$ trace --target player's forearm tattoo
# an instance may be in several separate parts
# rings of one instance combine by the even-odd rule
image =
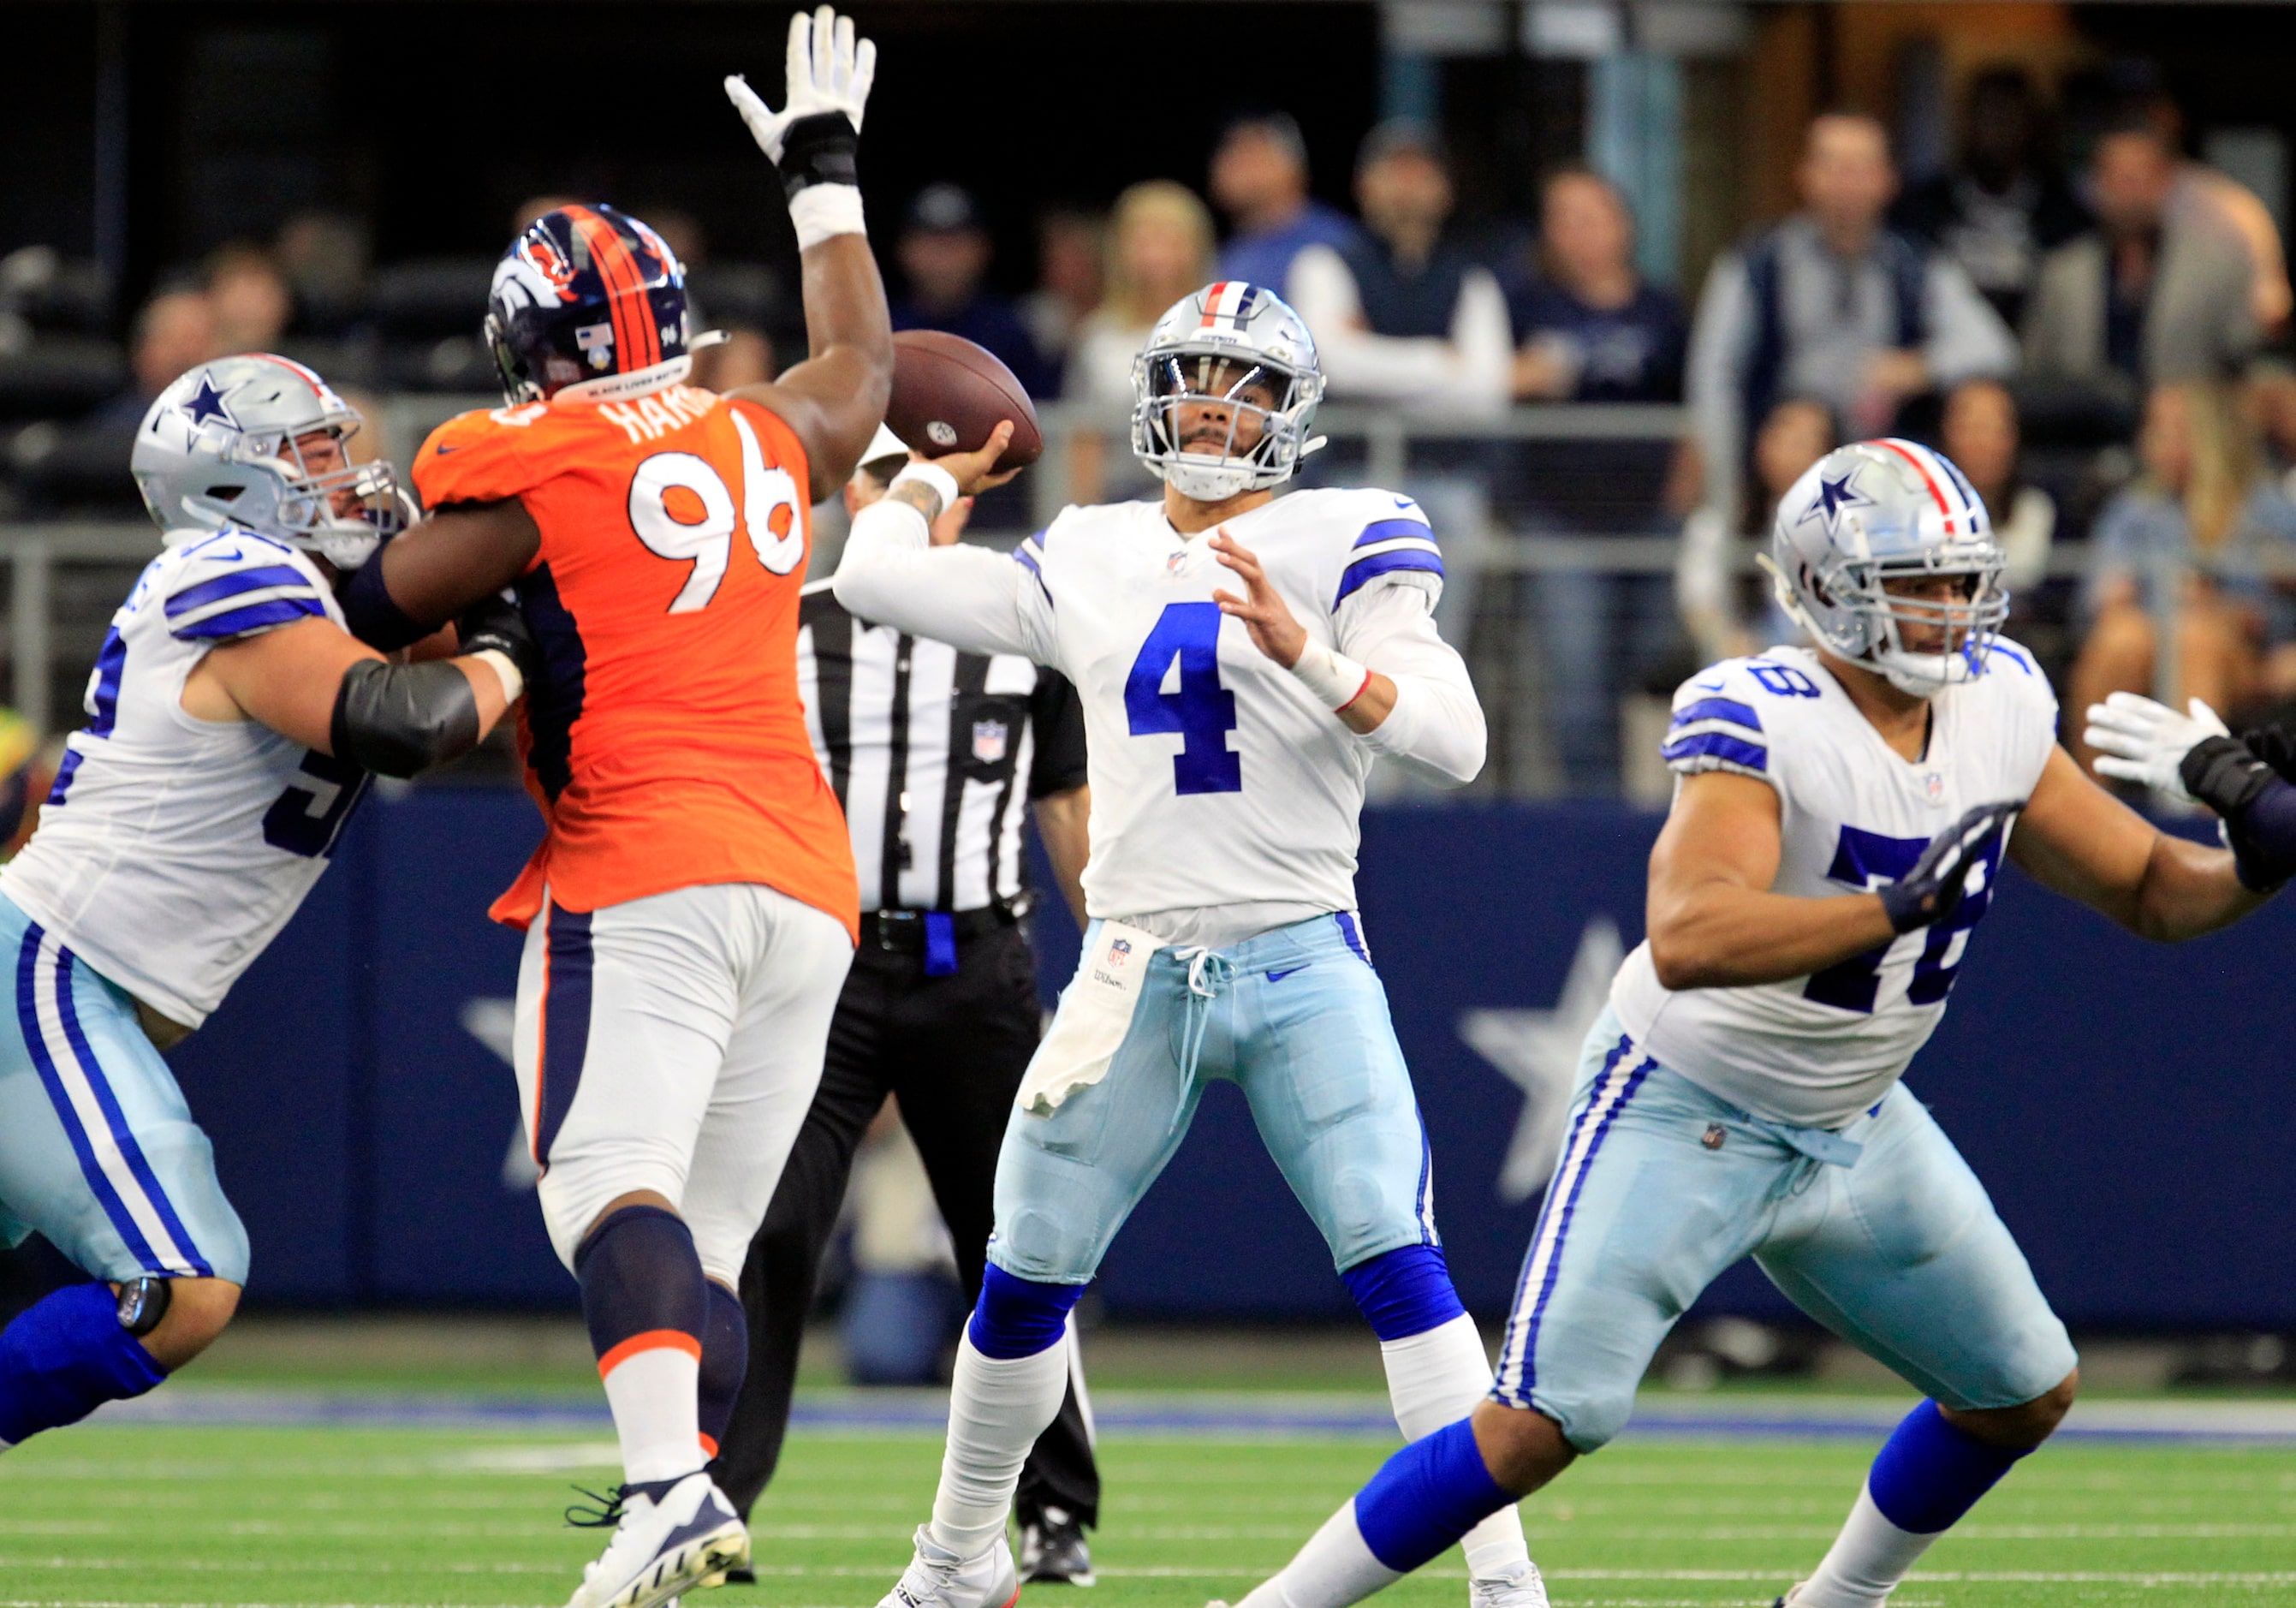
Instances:
[[[920,480],[907,480],[894,486],[888,494],[891,499],[907,504],[922,512],[929,526],[938,520],[943,511],[942,500],[939,495],[929,483]]]

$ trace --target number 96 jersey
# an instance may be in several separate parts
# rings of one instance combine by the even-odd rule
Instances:
[[[796,641],[809,532],[808,473],[802,445],[769,409],[695,388],[672,385],[629,401],[552,401],[464,414],[439,427],[417,455],[414,476],[427,507],[518,498],[540,530],[539,552],[515,590],[545,660],[521,705],[520,736],[529,786],[545,817],[545,837],[519,882],[493,907],[496,918],[523,928],[540,908],[545,881],[554,907],[580,913],[701,883],[762,883],[832,915],[857,933],[856,875],[843,816],[811,748],[797,685]]]
[[[1782,854],[1773,891],[1813,898],[1880,889],[1911,871],[1933,835],[1981,803],[2029,799],[2055,744],[2056,701],[2030,653],[2006,641],[1997,643],[1976,679],[1946,687],[1931,699],[1932,729],[1923,758],[1910,762],[1889,747],[1812,652],[1792,646],[1711,667],[1677,692],[1664,758],[1677,774],[1726,770],[1766,782],[1778,792]],[[1982,877],[1952,918],[1806,977],[1763,985],[1669,991],[1660,983],[1645,941],[1626,959],[1611,997],[1622,1027],[1661,1062],[1748,1112],[1801,1127],[1839,1128],[1884,1095],[1939,1021],[1973,930],[1988,912],[2007,834],[1988,855]]]
[[[112,620],[87,687],[88,726],[70,736],[33,839],[0,875],[0,891],[100,973],[181,1025],[197,1028],[291,916],[324,869],[340,828],[368,783],[366,772],[315,751],[251,720],[209,722],[190,715],[180,701],[188,677],[209,649],[315,618],[344,623],[331,589],[303,552],[262,536],[228,528],[179,536],[146,569]]]

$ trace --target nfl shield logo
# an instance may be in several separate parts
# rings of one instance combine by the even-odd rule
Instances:
[[[1929,800],[1933,803],[1940,803],[1944,801],[1945,790],[1944,780],[1940,773],[1932,771],[1925,775],[1923,781]]]
[[[1008,745],[1008,726],[1003,719],[978,719],[972,726],[972,753],[976,761],[984,764],[996,764],[1005,757]]]
[[[1109,964],[1119,966],[1126,964],[1132,948],[1128,940],[1120,939],[1111,940],[1109,952]]]
[[[1188,554],[1184,550],[1175,552],[1168,555],[1167,563],[1168,574],[1177,575],[1186,562]]]

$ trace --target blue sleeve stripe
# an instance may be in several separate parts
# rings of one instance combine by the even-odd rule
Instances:
[[[1718,732],[1708,732],[1670,742],[1660,750],[1663,759],[1670,766],[1702,758],[1722,760],[1756,772],[1767,772],[1767,749]]]
[[[275,598],[227,611],[208,615],[192,622],[171,627],[171,633],[178,638],[191,640],[224,638],[289,624],[308,617],[325,618],[324,608],[315,596]]]
[[[1698,720],[1713,719],[1726,720],[1759,733],[1763,728],[1757,711],[1750,705],[1727,698],[1711,697],[1700,700],[1674,711],[1671,725],[1678,726]]]
[[[1041,580],[1041,569],[1037,558],[1030,554],[1025,546],[1015,550],[1013,555],[1016,561]]]
[[[1431,572],[1439,577],[1445,572],[1439,554],[1418,547],[1394,550],[1358,559],[1345,569],[1333,606],[1334,610],[1357,590],[1378,576],[1393,570],[1414,570]]]
[[[175,593],[167,599],[165,611],[169,619],[238,594],[253,590],[279,587],[313,588],[309,576],[289,565],[270,565],[237,570]]]
[[[1379,541],[1407,537],[1431,539],[1431,529],[1424,520],[1389,519],[1370,524],[1353,545],[1358,548]]]

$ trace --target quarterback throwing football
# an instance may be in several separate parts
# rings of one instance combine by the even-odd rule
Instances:
[[[1954,464],[1912,442],[1874,439],[1830,453],[1782,501],[1771,545],[1779,596],[1816,644],[1714,665],[1679,690],[1664,757],[1681,780],[1649,868],[1648,940],[1629,956],[1588,1038],[1561,1161],[1528,1254],[1494,1388],[1474,1414],[1400,1451],[1244,1608],[1341,1608],[1433,1559],[1482,1514],[1538,1489],[1620,1430],[1653,1350],[1691,1301],[1723,1270],[1749,1253],[1802,1309],[1919,1388],[1926,1398],[1887,1440],[1837,1541],[1813,1574],[1780,1599],[1796,1608],[1868,1608],[1883,1601],[1924,1549],[2059,1424],[2078,1385],[2074,1350],[1980,1184],[1900,1076],[1938,1022],[2006,851],[2035,879],[2150,938],[2175,941],[2226,925],[2254,909],[2275,879],[2252,858],[2163,835],[2086,777],[2057,742],[2054,698],[2030,655],[1996,635],[2007,609],[2002,556],[1982,504]]]
[[[977,454],[912,465],[856,523],[834,587],[854,614],[980,652],[1021,653],[1070,677],[1086,712],[1093,801],[1083,960],[1023,1083],[999,1161],[988,1274],[957,1360],[947,1452],[936,1505],[890,1608],[1002,1608],[1015,1590],[1004,1519],[1024,1455],[1060,1406],[1066,1375],[1062,1324],[1121,1225],[1179,1145],[1208,1078],[1231,1078],[1382,1345],[1397,1419],[1406,1436],[1435,1430],[1488,1389],[1488,1360],[1452,1287],[1433,1226],[1426,1145],[1414,1095],[1357,914],[1353,883],[1365,780],[1377,754],[1444,784],[1469,782],[1483,763],[1485,724],[1462,661],[1431,622],[1442,563],[1425,517],[1411,500],[1378,490],[1308,490],[1275,499],[1307,450],[1323,383],[1311,339],[1292,309],[1264,289],[1232,281],[1189,295],[1158,322],[1135,366],[1134,452],[1166,485],[1161,501],[1068,510],[1009,559],[983,549],[930,545],[932,517],[986,478],[1004,434]],[[1513,1514],[1496,1514],[1467,1538],[1475,1602],[1505,1608],[1545,1602]]]

